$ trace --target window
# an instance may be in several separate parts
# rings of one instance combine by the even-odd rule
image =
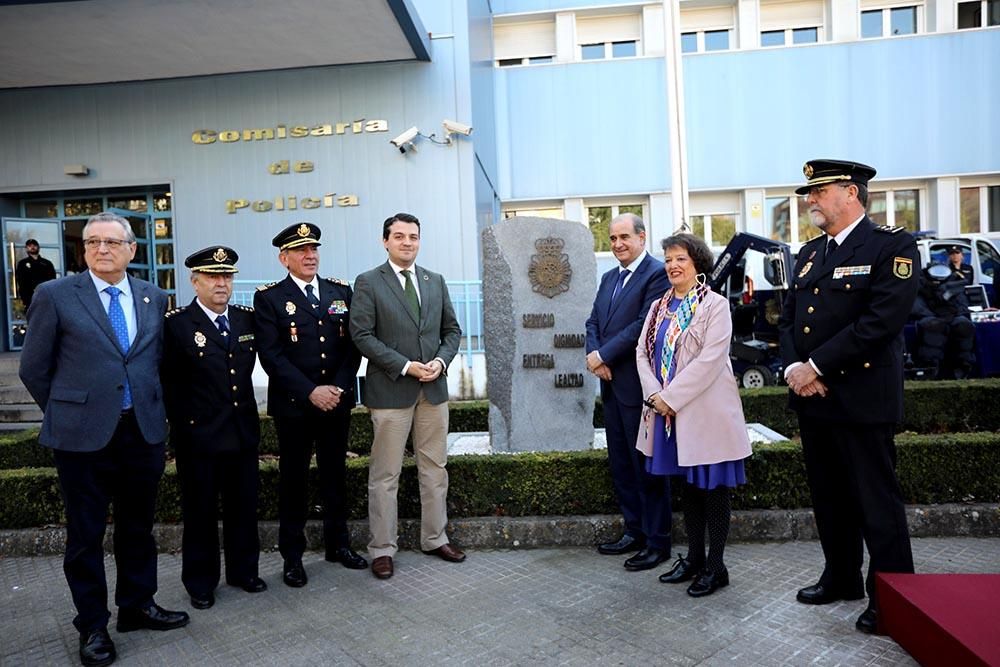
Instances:
[[[761,33],[761,47],[782,46],[788,43],[793,44],[818,43],[819,28],[815,27],[810,28],[799,28],[793,29],[765,31]]]
[[[777,196],[766,198],[765,203],[765,232],[769,238],[786,242],[791,244],[802,243],[814,238],[820,234],[819,229],[811,224],[805,197],[801,196]]]
[[[765,31],[761,32],[760,47],[784,46],[786,39],[784,30],[774,30],[772,31]]]
[[[979,259],[980,267],[984,275],[994,279],[998,267],[1000,267],[1000,254],[997,249],[990,243],[979,239],[976,243],[976,249]]]
[[[861,35],[862,39],[915,34],[919,31],[922,5],[908,5],[867,9],[863,10],[860,17],[861,29]]]
[[[815,27],[810,28],[798,28],[792,30],[792,44],[818,43],[819,28]]]
[[[630,13],[595,17],[578,15],[576,25],[580,60],[588,60],[633,57],[640,55],[641,17],[639,13]]]
[[[960,189],[960,229],[962,233],[996,232],[1000,230],[1000,185],[990,185],[979,187],[968,187]]]
[[[610,252],[609,228],[611,220],[623,213],[632,213],[643,218],[643,204],[622,204],[620,205],[594,206],[587,208],[588,224],[594,238],[594,252]]]
[[[824,0],[798,0],[794,2],[783,0],[760,0],[760,46],[765,47],[818,42],[825,17]]]
[[[958,18],[957,24],[959,29],[968,29],[1000,25],[1000,0],[977,0],[970,2],[957,2]]]
[[[687,53],[728,50],[732,41],[731,34],[735,26],[735,17],[733,5],[726,6],[692,9],[681,8],[680,17],[681,41],[682,52]]]
[[[552,208],[524,209],[512,210],[505,210],[503,213],[503,218],[506,219],[518,216],[532,217],[553,218],[562,219],[564,214],[562,207],[554,207]]]
[[[692,233],[704,239],[712,246],[726,246],[737,231],[738,214],[733,213],[723,214],[695,215],[690,217]]]
[[[494,49],[495,62],[498,67],[506,67],[523,65],[540,64],[553,61],[556,53],[555,20],[547,20],[517,23],[496,22],[493,27]]]
[[[868,215],[877,225],[901,226],[912,232],[919,231],[921,227],[920,220],[920,191],[916,189],[901,189],[881,192],[869,192],[869,198],[867,210]]]

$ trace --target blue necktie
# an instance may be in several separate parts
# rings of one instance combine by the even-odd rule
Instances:
[[[318,297],[314,294],[314,286],[311,284],[307,284],[305,288],[307,300],[309,301],[313,308],[318,308],[320,304]]]
[[[111,296],[108,312],[109,320],[123,355],[127,353],[130,347],[130,343],[125,315],[118,296],[123,293],[118,287],[110,286],[103,290]],[[126,375],[122,405],[123,411],[132,407],[132,397],[128,380]]]
[[[613,304],[617,298],[623,287],[625,280],[630,273],[631,270],[625,269],[620,271],[611,299],[611,303]]]
[[[230,332],[230,328],[228,322],[228,318],[224,315],[220,315],[216,318],[215,322],[222,336],[226,339],[227,347],[229,347],[231,343],[229,334]]]

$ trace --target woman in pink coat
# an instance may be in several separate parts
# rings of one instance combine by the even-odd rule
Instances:
[[[729,305],[725,298],[709,290],[704,281],[713,264],[713,254],[703,240],[691,234],[679,233],[662,240],[666,272],[672,288],[651,306],[635,351],[645,405],[637,446],[647,457],[647,469],[651,474],[680,476],[684,479],[683,512],[689,544],[688,558],[680,557],[671,570],[658,578],[664,583],[679,583],[693,580],[686,592],[695,598],[708,595],[730,583],[722,555],[729,532],[731,509],[731,489],[746,482],[743,461],[751,452],[742,407],[729,356],[732,328]],[[709,547],[707,558],[704,544],[707,524]]]

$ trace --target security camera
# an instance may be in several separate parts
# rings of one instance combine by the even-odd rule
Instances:
[[[419,133],[418,127],[413,126],[394,138],[390,140],[390,143],[397,147],[401,153],[405,153],[408,147],[412,149],[412,143]]]
[[[445,119],[442,124],[448,135],[453,134],[460,134],[465,136],[469,136],[473,130],[473,127],[453,120]]]

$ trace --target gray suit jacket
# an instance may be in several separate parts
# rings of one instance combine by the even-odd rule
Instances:
[[[368,358],[364,402],[368,408],[406,408],[414,406],[422,388],[429,403],[439,404],[448,400],[447,380],[444,373],[431,383],[422,383],[413,377],[400,375],[407,361],[414,360],[426,363],[437,357],[449,365],[457,352],[462,333],[455,315],[444,278],[419,266],[413,266],[421,300],[421,315],[419,324],[407,306],[402,286],[388,262],[382,265],[358,276],[355,283],[350,322],[350,332],[357,349]]]
[[[128,377],[137,421],[146,442],[162,443],[167,437],[166,417],[159,376],[163,344],[162,327],[168,299],[162,290],[145,281],[129,278],[133,295],[137,332],[128,354],[123,356],[89,271],[39,285],[28,313],[29,324],[20,362],[20,378],[45,415],[38,442],[54,449],[70,451],[97,451],[108,444],[118,424],[121,412],[124,381]]]

